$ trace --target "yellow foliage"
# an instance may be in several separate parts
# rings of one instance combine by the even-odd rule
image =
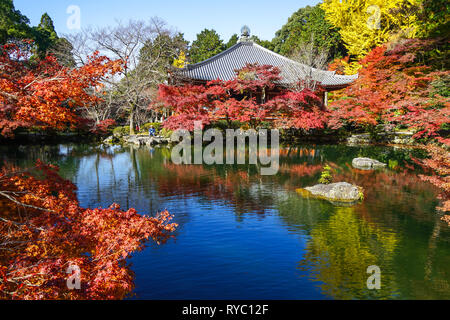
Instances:
[[[393,298],[397,290],[397,284],[392,274],[384,274],[381,290],[372,292],[367,289],[367,268],[372,265],[378,266],[383,270],[388,269],[394,258],[394,254],[399,242],[397,235],[386,230],[380,226],[367,222],[359,216],[354,208],[336,207],[334,215],[330,219],[317,224],[310,232],[311,238],[307,246],[307,252],[300,265],[313,266],[311,272],[316,281],[320,281],[320,287],[324,293],[336,299],[370,299]]]
[[[347,75],[353,75],[359,72],[359,71],[362,67],[362,65],[355,61],[356,62],[348,62],[344,60],[343,59],[342,64],[344,68],[344,73]]]
[[[174,60],[173,65],[174,67],[179,68],[185,68],[187,65],[188,64],[186,60],[187,60],[184,51],[181,51],[178,58]]]
[[[338,28],[342,38],[345,43],[350,55],[360,59],[364,57],[370,50],[379,45],[391,41],[400,37],[405,38],[412,38],[416,35],[418,23],[418,19],[416,13],[420,5],[420,0],[325,0],[321,7],[325,12],[326,18],[334,27]]]

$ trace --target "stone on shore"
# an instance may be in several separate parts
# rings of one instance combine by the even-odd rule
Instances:
[[[166,144],[170,143],[169,139],[168,139],[161,137],[138,136],[137,136],[136,135],[132,136],[125,136],[124,139],[124,143],[139,146],[152,146]]]
[[[355,158],[352,162],[352,166],[357,169],[364,170],[371,170],[378,169],[386,167],[386,164],[383,163],[377,160],[372,159],[368,158]]]

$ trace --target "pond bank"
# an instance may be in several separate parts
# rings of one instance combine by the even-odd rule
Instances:
[[[172,145],[171,139],[167,137],[150,137],[147,135],[119,135],[115,134],[106,138],[102,138],[93,134],[73,133],[47,133],[41,132],[39,133],[17,133],[13,139],[0,138],[0,143],[5,144],[49,144],[72,143],[98,143],[108,145],[124,145],[145,146]],[[343,135],[335,133],[322,133],[302,134],[283,131],[280,136],[280,142],[287,144],[300,144],[304,143],[321,144],[371,145],[386,145],[409,146],[414,146],[421,145],[412,139],[414,132],[404,132],[380,133],[375,136],[368,133],[359,133]]]
[[[335,134],[325,134],[295,135],[282,133],[280,137],[280,143],[296,143],[331,144],[364,145],[387,145],[410,146],[415,146],[419,144],[413,139],[414,132],[393,132],[391,133],[382,133],[375,136],[368,133],[356,134],[352,134],[346,137]],[[103,144],[145,146],[170,145],[174,142],[170,138],[158,136],[154,137],[151,137],[147,135],[114,135],[103,140]]]
[[[39,132],[35,133],[16,133],[13,138],[8,138],[0,137],[0,143],[6,145],[10,144],[14,145],[21,144],[36,144],[40,145],[49,144],[76,143],[95,143],[98,137],[94,135],[90,134],[72,133],[52,133]]]

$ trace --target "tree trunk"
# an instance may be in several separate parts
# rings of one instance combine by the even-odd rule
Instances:
[[[134,107],[132,107],[130,113],[130,135],[135,135],[134,120]]]

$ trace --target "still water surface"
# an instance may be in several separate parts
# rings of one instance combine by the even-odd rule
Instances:
[[[125,208],[134,207],[140,212],[150,214],[166,209],[175,215],[175,222],[179,224],[175,239],[162,246],[150,245],[130,259],[136,276],[134,299],[450,299],[450,228],[440,221],[436,213],[436,189],[418,179],[411,156],[419,156],[413,151],[382,147],[300,146],[282,149],[279,175],[261,177],[259,168],[251,166],[177,166],[171,163],[169,149],[98,147],[83,145],[0,147],[0,160],[26,167],[40,159],[60,166],[62,175],[77,184],[80,203],[83,207],[107,207],[114,202]],[[317,183],[324,164],[332,166],[335,181],[347,181],[365,187],[365,203],[352,207],[336,207],[326,201],[302,198],[294,190]],[[366,155],[390,164],[388,169],[372,172],[359,171],[351,167],[352,158]],[[367,290],[367,268],[373,264],[381,268],[381,291]]]

